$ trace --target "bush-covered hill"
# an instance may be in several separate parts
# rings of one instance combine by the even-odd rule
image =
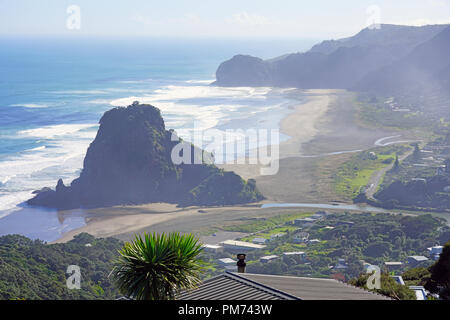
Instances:
[[[19,235],[9,235],[0,237],[0,299],[116,299],[119,295],[112,285],[108,277],[112,267],[112,262],[118,254],[117,251],[123,246],[119,240],[112,238],[97,239],[88,234],[84,233],[76,236],[73,240],[63,244],[46,244],[38,240],[34,241]],[[68,290],[66,282],[70,274],[65,274],[69,265],[79,265],[81,273],[81,289]]]

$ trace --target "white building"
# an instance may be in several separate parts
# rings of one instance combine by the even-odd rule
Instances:
[[[391,276],[397,283],[401,285],[405,285],[405,283],[402,277],[403,276]]]
[[[224,248],[225,250],[236,251],[241,251],[246,252],[244,251],[260,250],[265,248],[267,246],[241,241],[231,240],[227,240],[220,243]]]
[[[417,300],[427,300],[427,292],[423,286],[409,286],[409,289],[413,290],[415,292]]]
[[[386,269],[390,272],[391,271],[397,270],[403,267],[403,263],[401,262],[397,262],[393,261],[395,262],[384,262],[384,265]]]
[[[217,260],[219,265],[224,266],[232,265],[236,265],[237,262],[234,260],[230,258],[222,258]]]
[[[306,243],[309,237],[309,233],[305,232],[301,232],[296,234],[293,236],[293,242],[296,243]]]
[[[284,251],[283,256],[298,256],[302,259],[305,259],[306,257],[306,256],[305,252],[300,251],[296,251],[294,252],[285,252]]]
[[[408,264],[412,265],[416,265],[418,264],[430,260],[426,257],[424,256],[408,256],[407,258],[408,260]]]
[[[284,236],[286,234],[284,233],[279,233],[271,235],[271,240],[275,240]]]
[[[202,247],[205,252],[209,252],[216,253],[223,252],[223,246],[218,245],[204,244]]]
[[[304,226],[306,227],[311,226],[315,223],[317,219],[311,218],[303,218],[301,219],[296,219],[294,220],[294,224],[300,226]]]
[[[428,248],[427,249],[430,255],[433,260],[438,260],[440,255],[441,254],[443,250],[443,246],[436,246]]]
[[[267,239],[258,237],[259,238],[254,238],[252,241],[252,243],[259,244],[263,244],[267,242],[268,241]]]
[[[268,256],[264,256],[260,258],[260,262],[265,263],[269,262],[278,258],[278,256],[276,255],[270,255]]]

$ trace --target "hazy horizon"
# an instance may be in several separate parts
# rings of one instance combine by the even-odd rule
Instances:
[[[421,25],[449,23],[450,0],[376,1],[355,1],[337,2],[324,0],[313,3],[289,0],[275,3],[268,1],[248,1],[244,2],[230,1],[219,3],[207,3],[181,0],[168,3],[155,3],[139,0],[129,1],[112,5],[105,1],[63,1],[59,2],[23,0],[19,1],[3,1],[0,5],[0,35],[23,35],[46,36],[53,35],[114,36],[145,36],[195,38],[199,37],[230,38],[284,38],[333,39],[350,36],[373,23],[422,26]],[[79,15],[79,26],[72,28],[67,27],[69,16]]]

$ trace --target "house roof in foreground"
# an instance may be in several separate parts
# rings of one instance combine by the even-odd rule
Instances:
[[[266,286],[244,278],[234,273],[227,272],[220,275],[206,280],[200,284],[198,288],[192,290],[182,291],[177,297],[178,300],[298,300],[297,297],[284,293],[276,289],[272,288]]]
[[[343,283],[333,279],[311,278],[287,276],[282,276],[242,273],[226,273],[205,281],[196,289],[182,292],[177,298],[181,300],[224,300],[228,299],[235,300],[390,300],[388,297],[367,291],[363,289]]]

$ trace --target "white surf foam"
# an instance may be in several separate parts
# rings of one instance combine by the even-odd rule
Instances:
[[[58,125],[20,131],[17,135],[37,138],[40,143],[45,143],[45,145],[30,149],[8,157],[0,162],[0,211],[8,210],[3,215],[8,214],[9,211],[16,209],[18,204],[32,197],[32,191],[39,189],[45,186],[54,187],[58,178],[63,178],[68,185],[78,174],[82,166],[83,159],[88,146],[95,136],[97,125],[89,124],[68,124],[66,125]]]
[[[38,103],[26,103],[22,104],[13,104],[9,106],[13,107],[17,107],[32,108],[47,108],[51,105],[50,104]]]
[[[93,132],[87,131],[82,131],[82,130],[91,128],[92,129],[98,127],[97,125],[89,124],[62,124],[58,125],[54,125],[37,128],[24,130],[18,132],[17,134],[20,136],[24,136],[40,138],[45,139],[52,139],[63,136],[68,136],[77,133],[77,136],[82,137],[91,136]]]

